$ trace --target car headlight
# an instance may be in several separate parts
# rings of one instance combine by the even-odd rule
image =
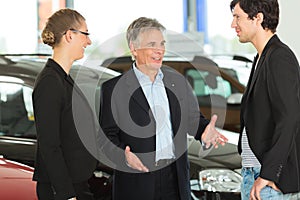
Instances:
[[[231,170],[227,169],[208,169],[199,172],[199,182],[201,190],[205,190],[215,192],[240,192],[240,187],[242,179],[241,175]]]

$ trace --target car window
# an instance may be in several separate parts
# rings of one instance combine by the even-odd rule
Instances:
[[[238,81],[245,86],[247,85],[248,79],[250,75],[252,65],[252,61],[248,59],[249,60],[240,61],[242,60],[237,60],[233,57],[229,56],[215,56],[211,58],[218,64],[218,66],[221,68]],[[242,56],[237,56],[240,57]],[[248,58],[243,58],[246,59]]]
[[[208,71],[205,71],[193,69],[189,69],[186,71],[186,75],[189,82],[193,88],[196,95],[197,96],[215,95],[219,95],[225,98],[229,97],[232,93],[231,88],[231,86],[229,82],[218,75],[216,75]]]
[[[120,74],[120,73],[111,70],[107,68],[104,68],[100,67],[96,69],[89,68],[87,67],[77,66],[73,66],[72,70],[70,72],[75,82],[81,90],[87,99],[93,111],[94,111],[97,117],[99,114],[100,99],[100,95],[101,85],[106,81]]]
[[[9,136],[19,137],[24,138],[36,138],[36,130],[34,124],[32,101],[31,94],[32,96],[32,89],[20,83],[7,82],[3,82],[3,79],[1,79],[0,84],[0,135]]]
[[[219,75],[213,73],[209,71],[192,69],[188,69],[185,73],[185,75],[192,87],[196,96],[197,96],[198,102],[200,107],[212,107],[224,108],[227,104],[227,99],[231,94],[235,93],[237,89],[232,86],[230,82],[226,80]]]

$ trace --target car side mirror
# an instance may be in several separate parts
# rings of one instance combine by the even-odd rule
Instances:
[[[231,94],[227,99],[227,104],[241,104],[241,102],[243,94],[241,93],[233,93],[235,94]]]

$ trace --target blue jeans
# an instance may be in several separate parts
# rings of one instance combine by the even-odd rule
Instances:
[[[244,200],[249,200],[250,198],[250,192],[254,183],[255,180],[259,177],[260,171],[260,167],[249,167],[245,168],[243,167],[241,172],[243,179],[241,185],[241,199]],[[289,200],[292,196],[292,194],[284,194],[273,189],[272,187],[266,186],[261,190],[260,195],[262,200]]]

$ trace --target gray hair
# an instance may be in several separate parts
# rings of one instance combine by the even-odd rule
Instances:
[[[144,17],[140,17],[132,22],[129,26],[127,30],[126,37],[128,45],[129,47],[131,42],[132,43],[136,46],[138,46],[140,41],[139,40],[139,35],[144,32],[150,29],[154,29],[159,30],[162,32],[163,32],[166,30],[164,26],[161,24],[155,19],[148,18]]]

